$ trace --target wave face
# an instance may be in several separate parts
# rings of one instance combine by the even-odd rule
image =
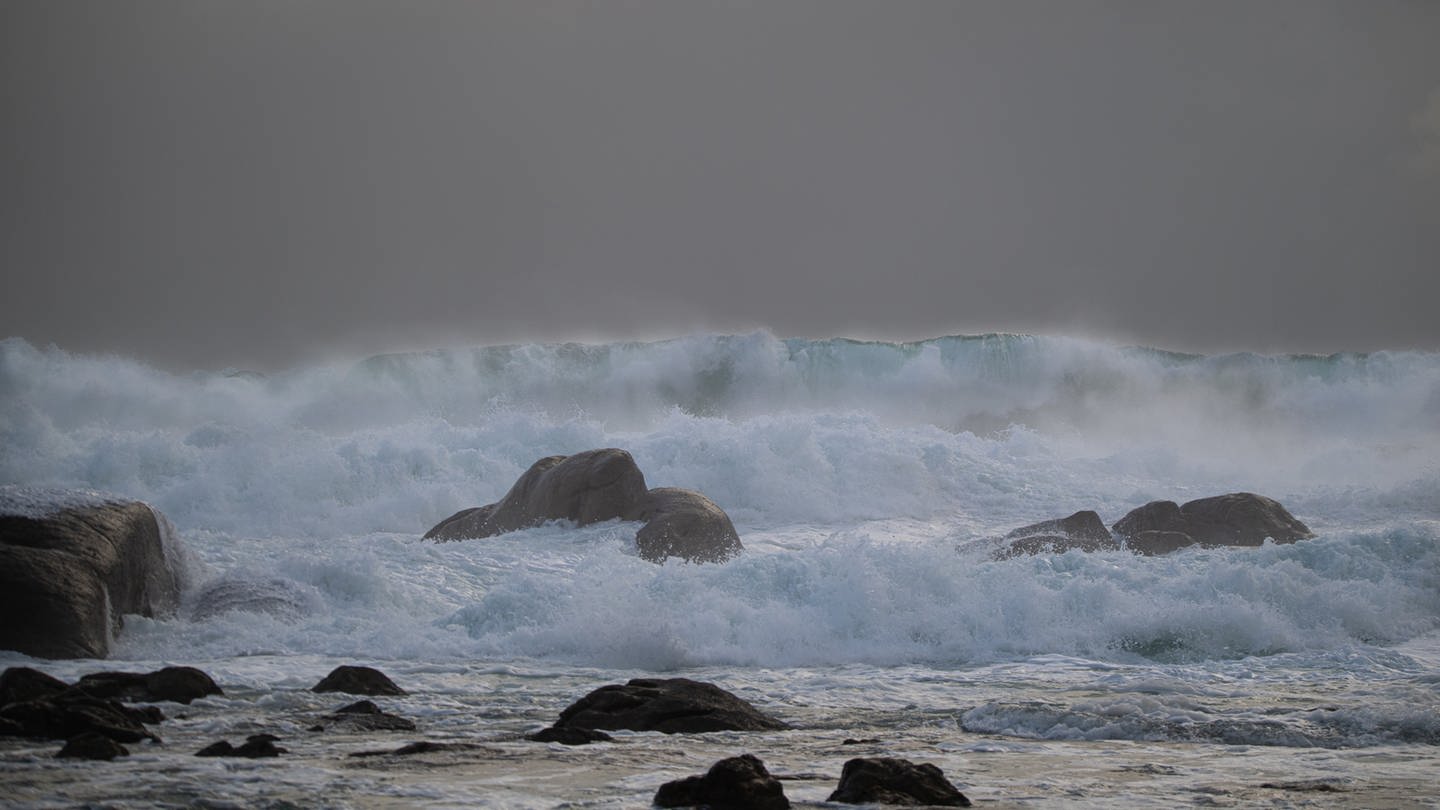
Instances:
[[[1375,514],[1435,516],[1440,447],[1440,357],[1429,353],[1389,352],[1327,356],[1187,355],[1071,339],[1007,335],[941,338],[915,343],[780,339],[761,333],[738,336],[697,336],[653,343],[521,345],[380,356],[264,377],[241,372],[171,375],[122,358],[75,355],[11,339],[0,343],[0,483],[104,489],[152,501],[184,527],[265,533],[419,532],[456,509],[496,499],[535,458],[613,444],[633,451],[653,484],[700,488],[751,524],[820,523],[962,512],[998,523],[1070,508],[1134,507],[1137,499],[1252,489],[1278,497],[1323,498],[1326,513],[1348,506]]]
[[[1315,356],[1187,355],[1065,338],[992,335],[901,343],[778,339],[764,333],[601,345],[526,345],[388,355],[264,376],[239,372],[165,373],[124,358],[76,355],[11,339],[0,343],[0,484],[99,490],[154,503],[209,566],[210,604],[193,606],[194,633],[143,620],[127,624],[128,656],[177,659],[271,651],[381,657],[516,656],[601,666],[685,667],[977,661],[1050,654],[1121,660],[1192,662],[1403,643],[1440,629],[1440,356],[1412,351]],[[577,531],[548,526],[481,543],[419,544],[418,535],[455,510],[496,500],[537,457],[605,446],[629,448],[652,486],[685,486],[704,491],[732,515],[750,552],[723,566],[653,566],[634,557],[633,527],[612,523]],[[1157,559],[1079,553],[995,562],[967,549],[976,539],[1090,507],[1109,523],[1149,499],[1187,499],[1243,489],[1276,497],[1320,535],[1314,542],[1255,550],[1189,552]]]

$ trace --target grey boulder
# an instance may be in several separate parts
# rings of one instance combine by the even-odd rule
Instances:
[[[645,525],[637,532],[636,541],[638,553],[643,559],[662,563],[670,556],[694,562],[722,562],[738,554],[744,548],[729,516],[706,496],[691,490],[676,488],[656,488],[648,491],[626,516],[626,520],[643,521]]]

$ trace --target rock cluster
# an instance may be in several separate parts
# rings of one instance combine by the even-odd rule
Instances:
[[[567,520],[581,526],[608,520],[642,521],[646,524],[637,532],[637,547],[641,558],[662,563],[670,556],[693,562],[723,562],[744,549],[728,515],[702,493],[676,488],[647,489],[644,477],[628,451],[607,447],[566,456],[550,456],[536,461],[497,503],[463,510],[440,522],[425,534],[425,539],[454,540],[490,537],[556,520]]]
[[[163,723],[165,714],[156,706],[131,707],[120,701],[173,702],[188,704],[196,698],[222,693],[209,676],[193,667],[172,667],[149,673],[93,673],[71,685],[33,669],[15,666],[0,673],[0,735],[68,741],[57,755],[63,758],[111,759],[129,754],[121,744],[160,739],[145,726]]]
[[[995,556],[1001,559],[1049,552],[1060,553],[1071,550],[1096,551],[1125,549],[1141,555],[1164,554],[1188,547],[1259,546],[1267,539],[1280,543],[1291,543],[1314,536],[1307,526],[1288,512],[1279,502],[1264,496],[1241,492],[1200,499],[1178,505],[1172,501],[1154,501],[1131,511],[1107,529],[1094,511],[1082,511],[1065,518],[1045,521],[1016,529],[1003,537]]]

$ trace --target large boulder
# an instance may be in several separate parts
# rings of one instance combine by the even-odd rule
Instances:
[[[77,688],[95,697],[147,702],[170,701],[189,705],[194,699],[224,693],[209,675],[198,669],[186,666],[164,668],[150,673],[106,672],[87,674],[76,683]]]
[[[1118,549],[1119,545],[1106,528],[1096,512],[1087,510],[1077,512],[1067,517],[1044,521],[1015,529],[1003,537],[1004,544],[995,554],[996,558],[1003,559],[1024,555],[1032,555],[1049,552],[1060,553],[1071,550],[1092,551]]]
[[[644,477],[628,451],[612,448],[587,451],[568,456],[550,456],[536,461],[516,482],[500,501],[487,506],[464,510],[439,523],[424,535],[428,539],[449,540],[488,537],[538,525],[547,521],[565,519],[581,525],[625,517],[647,492]]]
[[[642,559],[660,563],[673,556],[691,562],[723,562],[744,549],[731,520],[719,506],[699,492],[676,488],[647,489],[644,476],[628,452],[613,447],[539,459],[521,476],[501,500],[493,504],[461,510],[430,529],[423,537],[442,541],[489,537],[562,519],[582,525],[615,519],[645,523],[637,533],[637,548]]]
[[[670,556],[693,562],[722,562],[738,554],[744,548],[729,516],[705,495],[691,490],[676,488],[656,488],[648,491],[626,515],[627,520],[642,521],[646,524],[637,532],[636,540],[639,556],[649,561],[662,563]]]
[[[910,806],[942,806],[971,807],[971,801],[952,785],[937,766],[927,763],[918,765],[908,760],[899,758],[856,758],[845,762],[838,786],[826,801],[853,804],[876,804]]]
[[[110,643],[127,613],[153,617],[171,614],[177,608],[186,573],[181,553],[164,517],[147,505],[79,491],[0,487],[0,647],[43,658],[102,658],[108,655]]]
[[[1251,493],[1241,492],[1200,499],[1178,505],[1170,501],[1155,501],[1133,510],[1113,525],[1114,533],[1127,539],[1127,546],[1138,553],[1147,554],[1165,553],[1191,545],[1206,547],[1231,546],[1260,546],[1267,538],[1279,543],[1291,543],[1314,536],[1307,526],[1292,515],[1275,500]]]
[[[717,761],[706,773],[662,784],[655,795],[653,804],[660,807],[707,807],[713,810],[788,810],[791,805],[784,793],[782,784],[770,774],[758,758],[749,753]]]
[[[697,733],[732,730],[745,731],[781,730],[789,728],[785,723],[761,713],[748,703],[713,684],[682,678],[666,679],[633,679],[626,683],[603,686],[591,692],[563,711],[554,725],[557,729],[570,727],[594,730],[614,730],[657,731],[665,733]]]

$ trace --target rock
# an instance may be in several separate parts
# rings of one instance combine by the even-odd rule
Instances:
[[[377,705],[370,701],[364,700],[344,706],[324,718],[330,722],[340,724],[351,730],[358,731],[416,731],[416,724],[408,719],[382,711]]]
[[[177,608],[185,574],[180,551],[165,519],[143,502],[107,500],[86,492],[37,490],[18,487],[0,487],[0,617],[0,647],[43,658],[102,658],[108,655],[111,637],[122,627],[122,615],[165,616]]]
[[[1233,493],[1190,501],[1180,506],[1170,501],[1155,501],[1133,510],[1113,525],[1115,533],[1130,540],[1128,546],[1142,554],[1162,553],[1195,544],[1207,547],[1228,546],[1259,546],[1268,538],[1277,543],[1291,543],[1314,536],[1307,526],[1292,515],[1280,504],[1272,499],[1251,493]]]
[[[224,740],[209,745],[196,752],[195,756],[200,757],[272,758],[288,752],[285,748],[277,747],[274,743],[280,738],[267,734],[258,734],[249,736],[246,742],[237,747]]]
[[[640,557],[649,561],[663,563],[668,557],[677,557],[686,561],[708,563],[725,561],[740,553],[744,548],[729,516],[708,498],[699,492],[677,488],[655,488],[649,490],[625,516],[626,520],[644,521],[645,525],[637,533],[636,542]]]
[[[549,743],[554,742],[566,745],[582,745],[597,742],[610,742],[614,739],[603,731],[573,727],[564,728],[552,726],[525,737],[529,741]]]
[[[856,758],[846,762],[837,788],[826,801],[853,804],[883,804],[909,806],[938,806],[969,807],[972,803],[947,780],[939,768],[931,764],[915,764],[906,759],[894,758]]]
[[[998,559],[1005,559],[1023,555],[1033,555],[1043,553],[1062,553],[1070,550],[1093,551],[1116,549],[1120,547],[1095,511],[1086,510],[1077,512],[1065,518],[1049,520],[1016,529],[1008,533],[1004,538],[1007,544],[994,555]]]
[[[314,693],[339,692],[358,695],[377,696],[402,696],[408,694],[381,672],[371,667],[343,665],[337,667],[311,689]]]
[[[170,701],[188,705],[195,699],[223,692],[210,676],[198,669],[191,667],[168,667],[149,673],[104,672],[85,675],[77,682],[76,687],[97,697],[136,701]]]
[[[21,736],[46,739],[68,739],[87,732],[95,732],[119,742],[133,742],[145,739],[159,740],[142,725],[154,716],[149,713],[130,709],[115,701],[97,698],[73,690],[60,695],[9,704],[0,709],[0,717],[19,726]]]
[[[780,730],[790,728],[786,724],[762,713],[746,702],[715,685],[683,678],[667,679],[633,679],[623,685],[616,684],[604,686],[591,692],[563,711],[555,724],[556,728],[651,731],[667,733],[698,733],[729,730],[749,731]]]
[[[693,562],[723,562],[744,549],[729,517],[720,507],[701,493],[677,488],[646,489],[645,478],[628,452],[613,448],[586,451],[569,456],[553,456],[537,460],[498,503],[462,510],[433,527],[425,535],[425,539],[452,540],[489,537],[563,518],[582,525],[613,519],[645,522],[635,538],[641,558],[662,564],[670,556]]]
[[[191,605],[189,612],[191,620],[202,621],[231,612],[242,612],[269,615],[287,621],[296,621],[314,612],[316,605],[316,595],[297,584],[283,579],[226,578],[208,583],[187,600]]]
[[[745,754],[717,761],[705,774],[665,783],[657,790],[653,802],[658,807],[704,806],[717,810],[787,810],[790,806],[780,782],[769,774],[762,762],[753,755]]]
[[[425,538],[445,540],[488,537],[538,525],[547,521],[564,519],[583,525],[624,517],[647,492],[644,477],[629,453],[623,450],[608,448],[587,451],[568,456],[550,456],[536,461],[516,482],[501,500],[489,506],[463,511],[445,520],[426,533]]]
[[[404,756],[445,751],[476,750],[482,750],[483,746],[471,743],[455,742],[448,743],[427,741],[412,742],[393,750],[370,750],[354,752],[348,756],[360,758],[382,756]]]
[[[28,667],[10,667],[0,674],[0,707],[12,703],[50,697],[63,693],[70,688],[66,683],[39,671]]]
[[[86,732],[69,739],[57,754],[55,758],[75,758],[95,760],[112,760],[120,756],[128,756],[130,752],[123,746],[106,736],[93,732]]]

